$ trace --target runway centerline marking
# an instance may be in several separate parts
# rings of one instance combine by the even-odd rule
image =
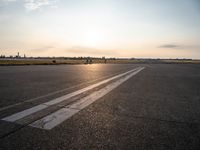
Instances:
[[[34,122],[29,125],[30,126],[43,129],[49,130],[53,128],[61,123],[74,115],[97,100],[104,96],[132,77],[144,69],[145,68],[141,68],[137,70],[126,76],[121,78],[113,83],[108,84],[108,85],[101,89],[95,92],[70,105],[66,106],[65,107],[60,109],[55,112]]]
[[[99,82],[95,84],[91,85],[87,87],[76,91],[65,95],[49,101],[35,106],[33,107],[19,112],[6,117],[1,119],[2,120],[10,122],[14,122],[25,117],[42,110],[51,106],[57,104],[66,100],[73,97],[90,90],[95,88],[108,82],[121,77],[126,75],[139,69],[141,69],[141,67],[137,67],[137,68],[131,70],[124,73],[122,73],[113,77],[107,79]]]

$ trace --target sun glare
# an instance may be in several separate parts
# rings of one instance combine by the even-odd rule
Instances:
[[[100,31],[96,30],[91,30],[89,31],[85,31],[82,37],[83,38],[82,40],[83,44],[87,46],[94,47],[100,46],[103,42],[104,38],[103,39],[103,35]]]

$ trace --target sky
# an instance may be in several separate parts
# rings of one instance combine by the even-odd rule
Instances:
[[[200,0],[0,0],[0,55],[15,55],[19,52],[28,56],[62,56],[69,57],[74,56],[113,57],[130,58],[185,58],[200,59]]]

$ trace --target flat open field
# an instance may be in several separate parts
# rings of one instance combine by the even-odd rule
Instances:
[[[51,59],[35,59],[31,58],[33,59],[0,59],[0,66],[17,65],[52,65],[71,64],[87,64],[87,60],[85,59],[57,59],[59,58]],[[151,64],[151,63],[156,64],[164,63],[165,64],[200,64],[200,60],[186,60],[166,59],[145,59],[107,59],[106,61],[103,59],[92,59],[92,64],[100,64],[104,63],[111,64],[136,64],[140,63]]]
[[[200,149],[200,64],[94,64],[91,65],[61,65],[57,66],[53,65],[23,66],[0,66],[0,73],[0,149],[5,150],[14,150],[18,149],[23,150],[41,149],[45,150],[54,149],[144,149],[178,149],[183,150],[196,149]]]

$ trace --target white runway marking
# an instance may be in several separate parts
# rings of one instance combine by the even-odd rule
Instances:
[[[81,83],[77,85],[72,86],[64,89],[49,93],[49,94],[44,95],[34,98],[30,99],[17,103],[13,104],[3,107],[0,108],[0,111],[4,111],[4,110],[12,108],[18,106],[27,102],[32,102],[40,99],[43,98],[50,96],[52,96],[56,94],[58,94],[62,92],[66,91],[70,89],[78,87],[85,84],[86,83],[91,83],[102,79],[102,80],[112,76],[112,75],[109,75],[96,79],[82,83]],[[117,74],[116,73],[114,74],[113,74],[113,76]]]
[[[49,130],[53,128],[61,123],[75,114],[80,111],[80,110],[65,108],[63,108],[59,110],[46,117],[43,118],[31,124],[30,125],[30,126],[43,129]]]
[[[30,124],[30,126],[43,129],[49,130],[53,128],[61,123],[72,116],[77,113],[81,110],[88,106],[100,98],[104,96],[111,91],[117,87],[121,84],[129,79],[133,76],[140,72],[140,71],[144,69],[145,68],[141,68],[136,71],[122,78],[121,78],[113,83],[111,83],[105,87],[85,97],[78,101],[73,104],[67,106],[49,115]]]
[[[39,105],[38,105],[29,109],[27,109],[23,111],[19,112],[7,117],[6,117],[1,120],[12,122],[16,121],[27,116],[39,111],[44,109],[48,107],[49,106],[41,104]]]
[[[50,106],[57,104],[66,100],[70,98],[80,94],[97,87],[106,83],[108,83],[108,82],[121,77],[126,75],[134,71],[139,69],[141,67],[137,67],[139,68],[136,68],[132,70],[126,72],[115,76],[108,79],[102,81],[98,83],[94,84],[82,89],[71,93],[60,97],[52,100],[48,102],[38,105],[28,109],[22,111],[14,114],[10,116],[3,118],[2,120],[10,122],[14,122],[25,117],[42,110]]]

